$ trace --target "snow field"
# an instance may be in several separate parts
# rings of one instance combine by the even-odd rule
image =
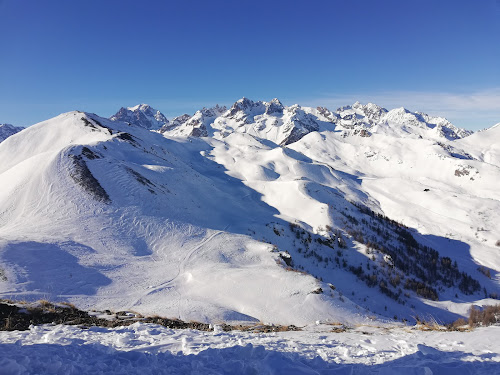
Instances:
[[[174,330],[150,324],[136,323],[130,326],[111,329],[96,327],[84,329],[73,326],[43,326],[33,327],[28,331],[0,332],[0,371],[1,375],[42,374],[76,374],[83,373],[106,374],[328,374],[437,374],[441,375],[484,374],[490,375],[500,372],[500,345],[496,337],[500,334],[500,327],[491,327],[464,333],[454,332],[425,332],[399,328],[383,328],[360,326],[348,332],[332,333],[330,325],[308,326],[304,331],[261,334],[235,331],[223,332],[216,326],[214,332],[206,332],[190,330]]]

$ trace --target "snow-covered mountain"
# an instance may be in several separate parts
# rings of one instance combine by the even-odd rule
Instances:
[[[13,135],[24,129],[25,128],[19,127],[17,127],[10,124],[0,124],[0,142],[4,141],[4,140],[12,135]]]
[[[477,159],[500,167],[500,122],[490,128],[476,133],[471,136],[456,142],[459,146],[467,149]]]
[[[310,109],[306,110],[297,105],[286,108],[277,98],[267,102],[259,101],[255,102],[246,98],[242,98],[233,104],[229,109],[218,107],[198,111],[191,117],[185,115],[173,120],[174,124],[165,126],[159,131],[169,136],[212,136],[218,139],[222,139],[231,133],[245,133],[263,139],[269,140],[279,145],[286,145],[294,142],[310,132],[319,130],[322,124],[328,120],[318,115],[311,113]]]
[[[364,105],[357,102],[350,106],[341,107],[334,113],[323,107],[313,108],[294,105],[289,107],[285,106],[276,98],[268,102],[259,101],[255,102],[246,98],[242,98],[233,104],[229,110],[224,107],[218,107],[198,111],[192,117],[186,114],[176,118],[169,124],[164,125],[160,132],[170,136],[193,136],[202,137],[211,136],[220,139],[235,132],[248,134],[271,141],[282,146],[296,142],[308,133],[324,130],[333,130],[340,131],[344,137],[353,135],[367,137],[374,133],[387,134],[397,137],[409,137],[439,140],[454,140],[469,136],[472,132],[456,127],[444,118],[431,116],[418,112],[413,113],[403,108],[394,109],[390,111],[371,103]]]
[[[198,111],[192,116],[185,114],[174,118],[171,123],[165,125],[160,129],[160,133],[166,133],[173,136],[185,136],[204,137],[208,136],[208,131],[207,126],[215,119],[221,115],[227,110],[226,107],[221,107],[217,106],[211,109],[204,108]]]
[[[168,125],[169,121],[161,112],[153,108],[146,104],[140,104],[133,107],[126,108],[122,107],[117,113],[109,118],[113,121],[121,121],[131,123],[137,126],[142,127],[146,129],[157,130],[163,126]]]
[[[362,321],[373,319],[408,319],[429,314],[446,322],[466,313],[471,305],[495,303],[500,291],[499,222],[500,216],[500,167],[483,156],[495,149],[496,128],[471,135],[442,119],[400,109],[388,111],[373,104],[345,106],[334,112],[320,107],[283,106],[277,99],[256,102],[243,98],[228,108],[218,106],[175,118],[157,131],[134,120],[105,119],[91,113],[71,112],[32,126],[0,143],[0,298],[69,300],[81,307],[131,309],[144,313],[206,321],[239,320],[301,325],[319,320]]]
[[[357,102],[350,106],[340,107],[336,112],[337,120],[336,122],[343,131],[344,135],[351,134],[368,136],[372,133],[383,133],[390,134],[394,136],[405,137],[409,136],[439,140],[440,139],[454,140],[469,136],[472,132],[464,129],[458,128],[442,117],[435,117],[419,112],[412,112],[404,108],[398,108],[389,111],[372,103],[365,105]]]

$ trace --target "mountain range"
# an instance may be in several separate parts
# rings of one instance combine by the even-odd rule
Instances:
[[[82,308],[128,310],[198,321],[260,321],[279,324],[305,324],[319,320],[359,322],[415,319],[430,316],[447,322],[466,315],[471,305],[495,304],[500,294],[500,230],[497,224],[500,218],[500,124],[476,133],[456,127],[444,118],[400,108],[389,111],[376,105],[355,103],[332,111],[322,107],[284,106],[277,98],[267,102],[241,98],[229,108],[216,106],[168,120],[162,113],[145,104],[121,109],[109,119],[87,112],[71,111],[18,132],[0,142],[0,294],[2,298],[69,301]]]

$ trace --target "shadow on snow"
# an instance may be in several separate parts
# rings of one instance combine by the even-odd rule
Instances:
[[[500,372],[500,363],[490,361],[499,354],[489,353],[476,356],[471,353],[458,351],[450,352],[442,351],[423,345],[418,345],[418,352],[379,364],[372,365],[355,363],[339,364],[332,360],[325,360],[318,356],[311,360],[298,353],[282,352],[252,345],[227,347],[222,349],[207,349],[195,355],[179,353],[173,355],[169,352],[149,353],[147,347],[121,351],[99,344],[86,344],[82,339],[64,339],[64,344],[38,344],[32,345],[4,344],[0,345],[0,364],[3,374],[31,373],[46,374],[75,374],[79,373],[134,374],[193,374],[283,374],[291,375],[320,374],[371,374],[375,373],[386,374],[424,375],[433,374],[447,375],[478,374],[491,374]],[[155,347],[155,351],[162,349]]]

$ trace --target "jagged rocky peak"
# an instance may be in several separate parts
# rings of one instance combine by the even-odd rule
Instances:
[[[193,117],[197,115],[198,113],[200,116],[209,117],[216,117],[221,115],[227,111],[227,107],[225,106],[219,106],[218,104],[214,107],[208,108],[204,107],[199,111],[197,111]]]
[[[169,123],[168,119],[159,111],[153,108],[147,104],[140,104],[133,107],[126,108],[122,107],[116,114],[109,118],[113,121],[122,121],[130,123],[137,126],[152,130],[157,130],[161,128]]]
[[[13,125],[9,124],[0,124],[0,142],[4,141],[4,140],[13,135],[24,129],[23,127],[17,127]]]
[[[160,132],[170,136],[191,136],[202,137],[211,136],[223,138],[234,132],[245,133],[274,142],[279,145],[287,145],[295,142],[310,132],[333,129],[330,124],[334,124],[336,129],[341,132],[342,137],[353,136],[368,137],[374,134],[385,134],[398,137],[411,137],[431,139],[446,139],[451,140],[461,138],[472,133],[458,128],[442,117],[435,117],[417,112],[412,112],[405,108],[397,108],[390,111],[373,103],[362,104],[358,101],[351,105],[342,107],[333,112],[323,107],[311,108],[298,105],[285,106],[276,98],[269,101],[256,101],[243,97],[237,101],[229,108],[217,106],[198,110],[193,116],[185,115],[175,118],[161,128]]]
[[[419,112],[415,112],[427,123],[427,127],[434,128],[435,132],[446,138],[451,140],[464,138],[468,136],[473,134],[474,132],[469,130],[457,127],[450,122],[446,118],[438,116],[431,116],[427,114]]]
[[[198,111],[189,119],[184,123],[186,130],[183,135],[186,135],[198,137],[204,137],[208,136],[208,130],[207,126],[212,123],[214,119],[218,117],[227,111],[226,107],[219,107],[217,104],[215,107],[209,108],[204,108]]]
[[[353,105],[341,107],[337,109],[337,113],[342,117],[345,117],[351,115],[356,114],[360,117],[364,117],[371,122],[378,121],[384,114],[388,112],[385,108],[379,106],[373,103],[369,103],[365,105],[361,104],[358,100]]]
[[[225,106],[219,106],[217,103],[215,107],[212,108],[215,110],[215,111],[221,114],[227,111],[227,107]]]
[[[339,116],[338,114],[331,111],[325,107],[318,106],[316,109],[317,113],[320,117],[322,119],[326,121],[334,123],[338,118]]]
[[[372,120],[378,121],[384,114],[388,112],[385,108],[379,106],[373,103],[369,103],[365,105],[361,105],[358,101],[354,104],[358,103],[359,105],[359,110],[365,114],[365,116]]]
[[[239,118],[241,119],[246,118],[249,116],[253,116],[265,114],[266,115],[278,116],[282,115],[286,107],[278,100],[280,99],[275,98],[268,102],[260,101],[255,102],[245,97],[237,101],[233,104],[229,110],[225,115],[225,117],[232,118]],[[247,119],[250,121],[253,119],[249,118]]]
[[[310,132],[319,130],[319,122],[333,122],[322,115],[320,120],[312,108],[303,108],[297,104],[286,108],[276,97],[268,102],[260,101],[253,101],[244,97],[233,104],[229,109],[222,107],[204,108],[198,111],[192,116],[184,116],[180,118],[175,118],[170,124],[163,127],[160,132],[170,136],[193,136],[198,137],[213,136],[217,138],[223,138],[234,132],[249,134],[256,137],[266,139],[281,145],[285,145],[295,142]]]
[[[186,114],[175,118],[168,124],[163,126],[159,131],[161,133],[176,136],[187,136],[204,137],[208,136],[208,130],[207,126],[214,121],[214,119],[227,112],[227,108],[224,106],[215,105],[217,106],[210,108],[205,107],[195,112],[193,116]]]
[[[184,114],[179,116],[175,117],[169,122],[164,125],[159,129],[159,133],[163,134],[171,131],[182,125],[188,121],[191,117],[192,116],[188,114]]]
[[[354,135],[366,136],[375,133],[385,133],[394,135],[399,137],[406,136],[410,136],[429,139],[445,139],[452,140],[462,138],[473,133],[467,130],[456,127],[443,117],[435,117],[419,112],[413,112],[403,107],[393,109],[388,111],[384,108],[372,103],[364,105],[358,102],[351,105],[338,108],[336,112],[338,118],[335,122],[343,132],[343,136]]]
[[[184,123],[190,119],[191,117],[191,115],[187,114],[183,114],[183,115],[175,117],[172,121],[171,123],[172,125],[176,124],[179,125]]]
[[[278,114],[278,115],[283,113],[284,107],[282,103],[276,98],[274,98],[269,102],[265,104],[266,108],[265,113],[269,115]]]
[[[240,99],[233,104],[229,110],[227,114],[227,117],[234,117],[239,115],[242,113],[246,114],[256,107],[258,107],[261,102],[255,102],[245,97],[241,98],[243,99]]]
[[[287,145],[295,142],[299,140],[306,135],[312,132],[319,130],[319,125],[317,121],[317,117],[309,113],[307,113],[298,105],[294,105],[287,108],[287,112],[290,117],[284,121],[283,133],[284,139],[280,143],[280,145]]]

